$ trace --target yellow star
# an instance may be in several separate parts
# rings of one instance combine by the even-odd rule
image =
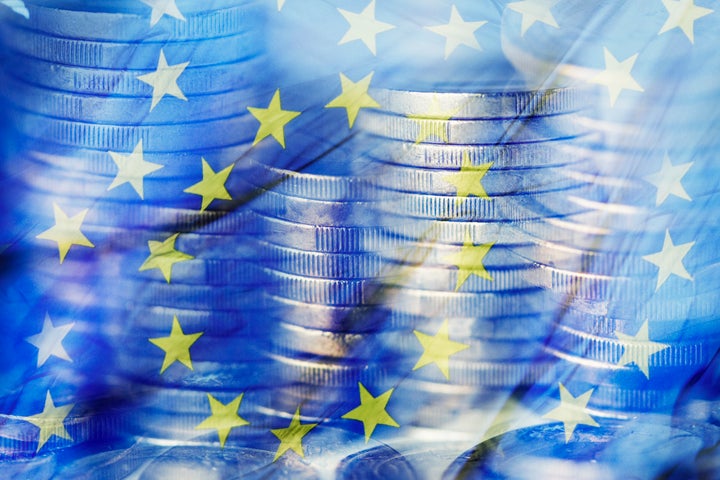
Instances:
[[[587,413],[586,408],[588,402],[594,390],[590,389],[578,397],[573,397],[564,386],[561,382],[559,385],[560,390],[561,404],[557,407],[544,415],[543,418],[547,418],[560,421],[564,424],[566,444],[569,441],[577,425],[587,425],[597,427],[598,423]]]
[[[681,183],[684,176],[693,165],[694,162],[690,162],[673,166],[668,155],[666,153],[663,159],[663,163],[661,169],[653,174],[647,175],[644,178],[647,182],[652,184],[657,190],[656,199],[656,206],[660,206],[670,195],[689,201],[693,200],[688,194]]]
[[[177,81],[189,64],[191,62],[186,62],[173,65],[168,65],[166,58],[161,48],[156,71],[147,74],[136,76],[137,79],[153,87],[153,92],[150,110],[151,111],[156,107],[165,95],[170,95],[184,101],[189,101],[178,85]]]
[[[267,108],[247,107],[249,112],[261,123],[253,143],[253,146],[266,137],[271,136],[276,139],[281,146],[285,149],[284,126],[302,113],[297,111],[282,110],[280,95],[280,90],[277,88]]]
[[[388,402],[395,388],[393,388],[374,398],[363,385],[359,381],[360,402],[359,406],[342,416],[343,419],[357,420],[363,423],[366,444],[378,424],[396,427],[400,427],[397,423],[385,410]]]
[[[107,151],[118,168],[118,173],[107,190],[109,191],[126,183],[131,185],[141,199],[144,199],[144,187],[143,182],[145,176],[159,169],[163,168],[163,165],[144,161],[143,146],[141,138],[134,148],[132,153],[128,155],[123,155],[117,152]]]
[[[622,356],[618,362],[618,365],[628,365],[634,362],[649,380],[649,357],[669,347],[669,345],[651,341],[649,339],[648,321],[646,320],[640,328],[638,332],[635,336],[628,335],[620,332],[615,332],[615,336],[622,341],[625,348]]]
[[[380,108],[380,105],[368,94],[368,90],[374,71],[355,83],[348,79],[344,74],[340,73],[342,93],[326,105],[325,108],[345,108],[348,116],[349,127],[352,128],[359,112],[361,108]]]
[[[290,424],[289,427],[280,429],[272,429],[271,431],[281,442],[274,458],[273,462],[277,461],[287,450],[292,450],[300,456],[304,458],[304,451],[302,445],[302,438],[319,424],[314,423],[312,424],[300,424],[300,407],[297,407]]]
[[[225,443],[230,432],[233,428],[248,425],[250,423],[238,415],[239,408],[244,394],[241,394],[225,406],[210,394],[207,394],[212,414],[195,427],[196,430],[205,429],[217,429],[221,447],[224,447]]]
[[[60,263],[62,264],[72,245],[84,246],[94,248],[94,244],[90,242],[80,229],[88,210],[86,208],[71,218],[56,204],[53,203],[55,221],[55,225],[49,229],[39,234],[36,238],[53,241],[57,242],[58,246]]]
[[[168,15],[182,21],[187,21],[186,19],[178,9],[176,5],[176,0],[139,0],[152,8],[150,25],[153,26],[161,19],[163,15]]]
[[[191,370],[193,370],[189,349],[204,332],[189,334],[184,334],[176,316],[174,316],[170,335],[166,337],[150,338],[149,341],[164,351],[165,351],[165,357],[160,372],[161,374],[171,365],[176,361],[180,362]]]
[[[338,8],[339,12],[351,26],[338,43],[338,46],[352,41],[359,40],[363,42],[373,55],[376,55],[376,36],[379,34],[395,28],[395,26],[375,19],[375,0],[372,0],[359,14]]]
[[[541,22],[555,28],[560,28],[551,12],[551,10],[559,0],[523,0],[507,4],[507,7],[521,14],[522,15],[521,26],[521,36],[522,38],[529,28],[537,22]]]
[[[415,143],[418,144],[430,138],[435,137],[446,143],[448,142],[448,123],[457,111],[457,107],[451,111],[443,109],[438,100],[437,96],[433,95],[430,107],[428,111],[422,114],[415,114],[407,115],[407,117],[416,122],[419,128]]]
[[[415,370],[432,363],[436,364],[446,378],[449,379],[449,357],[470,347],[469,345],[449,340],[448,325],[448,320],[446,319],[436,334],[432,336],[426,334],[415,330],[413,332],[423,347],[424,351],[421,357],[413,368]]]
[[[694,0],[661,0],[668,13],[668,18],[657,35],[659,35],[675,28],[680,28],[690,41],[694,44],[694,22],[699,19],[713,12],[713,10],[694,5]]]
[[[55,406],[49,390],[46,393],[46,397],[43,411],[41,413],[25,418],[26,421],[40,428],[37,451],[39,451],[50,438],[54,435],[67,440],[73,440],[67,431],[64,425],[65,419],[74,406],[74,404],[70,404],[59,407]]]
[[[674,245],[668,230],[666,230],[663,247],[661,251],[656,253],[643,256],[643,259],[655,265],[659,268],[656,286],[656,291],[667,281],[672,274],[676,275],[687,280],[692,280],[691,276],[683,264],[683,260],[695,243],[694,241],[678,245]]]
[[[459,269],[455,291],[458,291],[467,279],[473,274],[493,282],[492,276],[486,270],[482,262],[484,258],[493,246],[495,242],[487,244],[474,245],[469,232],[466,232],[465,237],[464,244],[460,252],[447,257],[446,260]]]
[[[148,241],[148,245],[151,253],[138,270],[143,271],[155,268],[160,269],[168,284],[171,280],[172,267],[176,263],[189,260],[194,258],[193,256],[177,251],[174,246],[179,233],[172,235],[163,242],[153,241]]]
[[[451,5],[451,9],[450,20],[448,24],[433,26],[426,26],[425,28],[435,33],[446,37],[445,50],[444,54],[446,60],[458,46],[463,45],[479,51],[482,49],[475,36],[475,31],[487,23],[487,21],[474,21],[476,22],[465,21],[459,13],[455,5]]]
[[[203,157],[201,158],[202,164],[202,171],[203,179],[183,191],[185,192],[202,196],[202,202],[200,211],[204,211],[214,199],[229,200],[233,200],[225,187],[225,183],[234,166],[234,163],[219,172],[215,173]]]
[[[459,172],[443,176],[444,181],[455,186],[457,190],[457,196],[456,203],[461,204],[464,199],[471,195],[483,198],[489,198],[481,182],[483,178],[492,166],[493,162],[486,163],[476,166],[472,165],[468,152],[464,150],[463,155],[463,161]]]
[[[643,92],[644,90],[631,75],[631,71],[638,57],[638,53],[621,62],[618,61],[606,47],[604,49],[605,70],[600,73],[590,80],[590,82],[606,86],[608,89],[610,97],[610,106],[614,106],[616,101],[623,90],[630,90]]]

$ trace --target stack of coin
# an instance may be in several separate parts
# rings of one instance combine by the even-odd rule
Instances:
[[[374,218],[374,191],[369,185],[367,152],[373,140],[363,134],[353,134],[332,146],[328,136],[312,137],[315,129],[303,128],[305,134],[288,137],[288,162],[257,149],[246,164],[257,174],[244,178],[256,188],[256,197],[248,204],[257,216],[260,244],[258,257],[264,266],[265,284],[263,304],[266,322],[272,325],[268,350],[284,383],[276,388],[267,407],[277,415],[291,416],[299,405],[302,417],[316,421],[336,420],[358,402],[358,381],[365,381],[369,385],[383,372],[394,371],[392,363],[380,364],[386,358],[377,348],[377,336],[388,329],[383,308],[383,293],[377,280],[385,274],[384,262],[379,253],[388,240]],[[302,147],[304,137],[312,145],[328,144],[328,152],[310,155]]]
[[[444,473],[442,478],[497,479],[532,479],[538,476],[565,479],[581,478],[591,479],[623,478],[630,472],[643,472],[642,476],[649,478],[702,478],[711,472],[710,457],[714,454],[702,449],[708,442],[717,441],[719,428],[709,425],[700,425],[688,423],[670,426],[663,415],[653,415],[624,421],[608,420],[605,425],[591,429],[579,425],[574,433],[575,439],[570,442],[567,435],[568,429],[562,425],[541,425],[523,428],[483,442],[459,456]]]
[[[404,325],[387,343],[394,357],[415,363],[412,374],[396,388],[396,396],[406,395],[414,413],[411,424],[476,430],[479,424],[466,421],[471,411],[480,411],[491,421],[490,411],[498,412],[515,389],[524,389],[538,381],[552,364],[552,358],[543,352],[543,340],[549,333],[553,311],[544,291],[527,280],[531,264],[513,251],[527,244],[522,225],[582,213],[583,207],[570,205],[563,198],[590,188],[587,182],[566,177],[564,169],[578,160],[567,151],[586,133],[576,120],[585,103],[581,89],[535,89],[511,82],[507,87],[435,92],[376,88],[371,94],[383,107],[382,111],[369,111],[359,119],[359,126],[379,141],[370,153],[373,160],[373,183],[378,192],[377,213],[380,224],[399,239],[397,247],[380,252],[394,272],[383,280],[390,322]]]
[[[715,377],[707,371],[720,346],[720,329],[716,321],[720,311],[716,266],[720,257],[713,247],[720,224],[707,212],[717,204],[720,190],[714,178],[716,152],[720,145],[716,135],[707,135],[720,125],[720,117],[709,101],[720,97],[720,88],[708,72],[717,67],[713,38],[718,27],[717,15],[702,6],[687,7],[697,16],[687,24],[678,23],[669,1],[665,8],[636,2],[618,14],[611,3],[590,6],[570,0],[553,10],[563,29],[521,27],[519,15],[508,10],[503,19],[503,45],[509,59],[528,77],[547,76],[563,84],[592,86],[593,108],[582,113],[579,122],[595,133],[574,147],[574,155],[585,160],[566,169],[567,176],[592,183],[592,190],[567,196],[568,203],[586,207],[587,212],[523,229],[533,240],[533,245],[516,252],[536,266],[528,280],[553,292],[558,311],[553,334],[547,341],[546,351],[562,361],[548,376],[574,396],[592,391],[586,406],[602,415],[616,416],[634,412],[671,412],[679,401],[697,395],[698,377]],[[588,26],[586,19],[613,11],[613,20]],[[557,391],[552,388],[552,402],[557,402]],[[537,389],[540,398],[549,392]],[[624,34],[632,27],[632,39]]]
[[[248,260],[254,257],[250,218],[237,199],[247,192],[227,191],[223,184],[236,162],[249,149],[258,124],[246,109],[262,80],[264,7],[257,2],[228,0],[159,2],[121,1],[27,0],[28,17],[3,10],[1,29],[4,63],[13,67],[2,69],[3,103],[11,141],[5,142],[7,193],[12,245],[4,252],[16,273],[8,282],[14,335],[10,350],[18,358],[30,358],[36,345],[39,359],[5,373],[2,414],[29,419],[17,421],[17,445],[7,447],[15,454],[32,454],[124,432],[167,438],[196,437],[217,443],[218,431],[194,429],[213,412],[209,394],[226,403],[254,384],[252,373],[264,370],[249,348],[236,355],[233,346],[260,341],[250,322],[259,275]],[[49,412],[51,398],[59,410],[74,404],[64,420],[50,430],[41,426],[40,439],[30,414]],[[122,426],[107,423],[104,413],[130,410]],[[192,399],[198,410],[185,415]]]

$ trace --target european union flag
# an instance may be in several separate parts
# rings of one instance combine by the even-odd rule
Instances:
[[[601,2],[570,0],[473,1],[279,0],[0,0],[0,199],[0,294],[4,332],[0,337],[0,472],[4,478],[59,479],[262,478],[713,478],[719,475],[720,410],[718,265],[716,156],[720,150],[718,14],[712,0],[633,0]]]

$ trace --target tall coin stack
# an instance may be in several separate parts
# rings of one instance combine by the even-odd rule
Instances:
[[[558,302],[554,331],[547,344],[547,352],[561,360],[553,373],[560,396],[582,396],[588,409],[596,413],[593,422],[603,425],[602,417],[622,418],[641,412],[672,413],[697,394],[711,401],[717,388],[717,374],[706,373],[720,345],[716,244],[717,220],[709,213],[718,203],[718,184],[713,175],[718,147],[717,131],[720,118],[706,100],[720,96],[720,89],[706,72],[717,69],[717,56],[712,51],[719,21],[705,7],[693,7],[698,16],[693,29],[661,28],[669,12],[637,1],[609,22],[589,27],[584,19],[605,14],[608,4],[580,8],[580,2],[568,2],[555,12],[568,26],[562,35],[532,28],[519,35],[518,18],[508,11],[502,22],[507,26],[503,40],[508,58],[528,76],[549,75],[563,83],[595,87],[594,108],[583,114],[579,122],[595,133],[575,148],[574,155],[583,161],[567,169],[568,176],[592,182],[593,188],[580,195],[566,195],[567,203],[584,206],[588,211],[559,221],[526,229],[536,240],[535,248],[522,254],[536,266],[531,281],[549,290]],[[697,384],[703,375],[715,384]],[[558,393],[551,393],[548,404],[557,402]],[[666,416],[666,421],[682,422],[684,418]]]
[[[586,189],[585,182],[568,178],[562,171],[576,161],[567,151],[585,132],[576,122],[584,100],[582,92],[575,89],[536,90],[514,84],[471,91],[421,91],[377,89],[372,94],[385,109],[365,112],[358,127],[381,139],[371,153],[375,169],[372,179],[379,192],[378,219],[389,233],[400,238],[398,247],[380,252],[393,267],[393,274],[383,280],[390,323],[403,323],[403,328],[387,343],[394,357],[417,363],[396,389],[396,396],[406,396],[415,413],[411,424],[482,433],[510,398],[537,382],[552,365],[552,359],[542,351],[553,313],[543,289],[528,283],[529,262],[517,256],[514,249],[527,247],[523,225],[579,213],[583,208],[567,205],[563,196]]]
[[[19,240],[6,252],[20,274],[12,283],[20,298],[13,306],[9,351],[16,352],[16,366],[3,373],[2,415],[8,418],[2,446],[11,456],[38,455],[90,440],[109,438],[128,433],[161,439],[189,439],[218,443],[217,430],[196,428],[213,413],[214,401],[228,403],[256,382],[262,371],[246,341],[260,342],[248,322],[258,278],[248,260],[254,252],[248,241],[248,215],[232,199],[245,193],[225,190],[223,183],[251,142],[257,125],[247,109],[258,81],[262,82],[264,8],[255,2],[178,0],[174,9],[147,0],[49,1],[27,1],[28,18],[3,11],[2,39],[9,67],[2,72],[3,95],[13,141],[7,143],[8,173],[14,190],[5,193]]]

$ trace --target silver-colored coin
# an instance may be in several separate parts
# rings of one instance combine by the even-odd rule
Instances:
[[[102,42],[55,37],[7,24],[1,37],[8,48],[25,56],[69,65],[111,69],[146,69],[157,65],[158,58],[161,48],[171,65],[191,60],[195,66],[205,66],[221,64],[259,54],[262,47],[255,32],[247,32],[225,37],[175,42],[146,42],[140,43],[118,42]],[[188,51],[192,52],[192,59],[188,58]]]
[[[149,20],[150,10],[141,4],[135,8],[129,4],[104,9],[100,8],[91,9],[86,6],[35,2],[29,1],[27,6],[30,17],[24,20],[19,17],[8,17],[21,26],[59,37],[94,40],[117,41],[145,41],[159,35],[173,41],[219,37],[231,35],[259,27],[263,24],[262,10],[256,3],[248,2],[233,6],[208,3],[202,6],[189,4],[183,5],[182,14],[184,21],[164,21],[152,26]]]
[[[486,145],[549,141],[569,138],[585,134],[591,131],[592,125],[583,125],[577,122],[574,115],[563,115],[547,117],[533,117],[508,120],[443,120],[419,119],[367,111],[363,116],[358,117],[358,128],[377,136],[408,142],[463,145]]]
[[[452,119],[477,119],[486,118],[493,119],[551,115],[576,111],[586,106],[583,98],[588,94],[577,88],[559,88],[544,90],[534,90],[512,85],[480,90],[476,93],[456,93],[421,91],[397,90],[379,88],[371,89],[370,94],[381,106],[383,110],[398,115],[404,115],[422,118],[433,118],[433,116],[452,115]]]

